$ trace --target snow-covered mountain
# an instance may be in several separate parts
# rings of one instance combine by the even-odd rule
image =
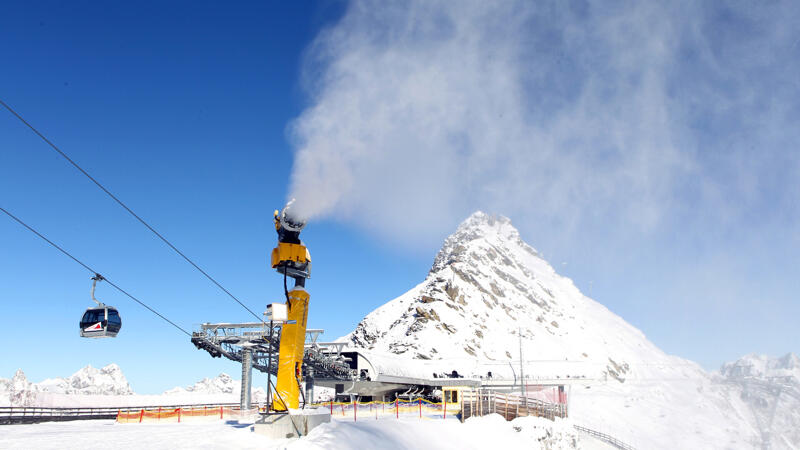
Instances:
[[[212,378],[205,378],[190,386],[174,388],[166,391],[161,395],[137,395],[132,390],[120,367],[115,364],[110,364],[100,369],[88,365],[67,378],[51,378],[38,383],[30,382],[20,368],[11,379],[0,378],[0,406],[120,406],[136,404],[145,405],[198,403],[239,402],[241,382],[224,373]],[[257,387],[251,390],[252,401],[256,403],[265,401],[267,396],[263,387]]]
[[[130,395],[134,393],[120,367],[113,363],[99,369],[88,365],[66,378],[56,378],[48,379],[36,384],[41,391],[64,394],[103,395]]]
[[[81,369],[68,377],[47,379],[39,383],[31,383],[20,368],[11,379],[0,379],[0,405],[34,405],[39,395],[44,393],[57,394],[90,395],[132,395],[133,391],[121,370],[116,364],[110,364],[100,369],[95,368],[89,365]]]
[[[749,354],[734,362],[724,364],[720,370],[720,375],[725,383],[738,387],[741,391],[742,398],[750,408],[754,421],[767,447],[775,449],[786,448],[798,448],[800,441],[800,358],[792,352],[780,358],[773,358],[765,355]]]
[[[344,340],[368,355],[383,373],[397,372],[430,376],[432,372],[458,371],[461,375],[485,375],[491,370],[494,376],[515,377],[514,368],[519,366],[521,345],[528,384],[535,384],[537,378],[580,378],[587,383],[571,385],[570,414],[579,423],[608,432],[639,448],[748,448],[759,443],[761,438],[737,387],[717,382],[713,376],[691,361],[665,354],[636,329],[602,305],[582,294],[570,279],[560,276],[534,249],[523,241],[509,219],[476,212],[461,224],[453,235],[447,238],[425,280],[406,293],[369,313]]]
[[[6,379],[0,378],[0,406],[11,406],[32,404],[36,397],[38,390],[36,386],[28,380],[22,370],[19,368],[11,379]]]
[[[231,394],[240,395],[241,385],[241,380],[235,380],[226,373],[222,373],[215,378],[205,378],[197,382],[193,385],[185,387],[176,387],[164,392],[164,395],[170,395],[193,394],[201,395],[218,394]],[[256,403],[265,401],[267,397],[266,390],[262,387],[256,387],[251,389],[251,400]]]

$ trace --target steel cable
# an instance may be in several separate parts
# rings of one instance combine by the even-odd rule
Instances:
[[[0,207],[0,210],[43,240],[67,256],[87,270],[94,274],[98,274],[100,273],[81,261],[27,224],[4,208]],[[106,277],[104,275],[103,278],[108,284],[136,302],[173,326],[182,332],[191,337],[191,333],[190,333],[164,316],[114,283]]]
[[[0,98],[0,103],[10,112],[52,148],[111,198],[179,255],[207,278],[220,289],[255,317],[259,321],[264,320],[254,312],[206,272],[195,263],[137,214],[80,166],[74,161],[64,152],[28,122],[12,108]]]

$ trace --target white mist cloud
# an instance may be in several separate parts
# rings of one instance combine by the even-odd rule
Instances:
[[[310,49],[305,69],[311,104],[290,127],[296,153],[289,196],[297,198],[298,211],[309,218],[332,217],[406,241],[446,230],[475,208],[504,212],[519,221],[544,222],[566,229],[594,221],[618,222],[635,229],[649,229],[674,212],[713,206],[735,216],[740,209],[731,196],[759,204],[774,186],[765,186],[761,177],[782,166],[779,183],[798,173],[796,156],[784,161],[758,159],[764,155],[781,160],[779,148],[799,135],[785,130],[798,115],[796,69],[800,48],[794,47],[798,9],[790,3],[764,6],[751,15],[750,6],[724,5],[715,9],[679,2],[412,1],[405,3],[353,1],[338,24],[322,32]],[[740,18],[749,28],[736,35]],[[750,145],[769,145],[756,155]],[[787,53],[772,56],[771,49]],[[745,145],[735,139],[744,134]]]

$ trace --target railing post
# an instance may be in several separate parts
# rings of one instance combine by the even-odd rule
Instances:
[[[330,412],[332,416],[333,413],[333,400],[331,400],[330,403]]]
[[[356,398],[354,402],[353,401],[354,409],[354,422],[358,421],[357,420],[357,413],[358,401]]]
[[[443,419],[447,419],[446,418],[447,398],[446,397],[444,393],[444,391],[442,396],[443,398]]]
[[[181,421],[181,412],[182,408],[180,407],[177,408],[178,419],[178,423],[182,422]]]
[[[143,418],[144,414],[144,409],[142,408],[140,413],[139,422],[140,423],[142,423]]]
[[[223,419],[223,406],[220,406],[220,419]]]

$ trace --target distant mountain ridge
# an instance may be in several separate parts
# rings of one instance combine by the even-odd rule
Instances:
[[[55,378],[47,379],[39,383],[31,383],[20,368],[11,379],[0,378],[0,404],[6,403],[12,406],[30,405],[34,403],[39,393],[69,394],[80,395],[132,395],[133,391],[121,370],[116,364],[110,364],[100,369],[88,365],[66,378]]]
[[[193,394],[231,394],[240,395],[241,387],[241,380],[235,380],[226,373],[222,373],[215,378],[205,378],[197,382],[193,385],[185,387],[176,387],[164,392],[164,395]],[[251,389],[251,401],[256,403],[265,401],[267,397],[266,390],[262,387],[255,387]]]
[[[49,394],[81,397],[100,396],[137,397],[119,366],[113,363],[98,369],[88,365],[68,377],[50,378],[38,383],[30,382],[20,368],[11,379],[0,378],[0,406],[34,406],[41,398]],[[210,396],[217,398],[224,394],[230,397],[229,401],[238,401],[242,382],[233,379],[223,372],[216,377],[203,379],[188,387],[177,387],[166,391],[160,396],[179,398]],[[266,398],[266,393],[263,387],[257,387],[252,390],[251,396],[252,402],[263,402]],[[159,396],[144,396],[150,398]]]

